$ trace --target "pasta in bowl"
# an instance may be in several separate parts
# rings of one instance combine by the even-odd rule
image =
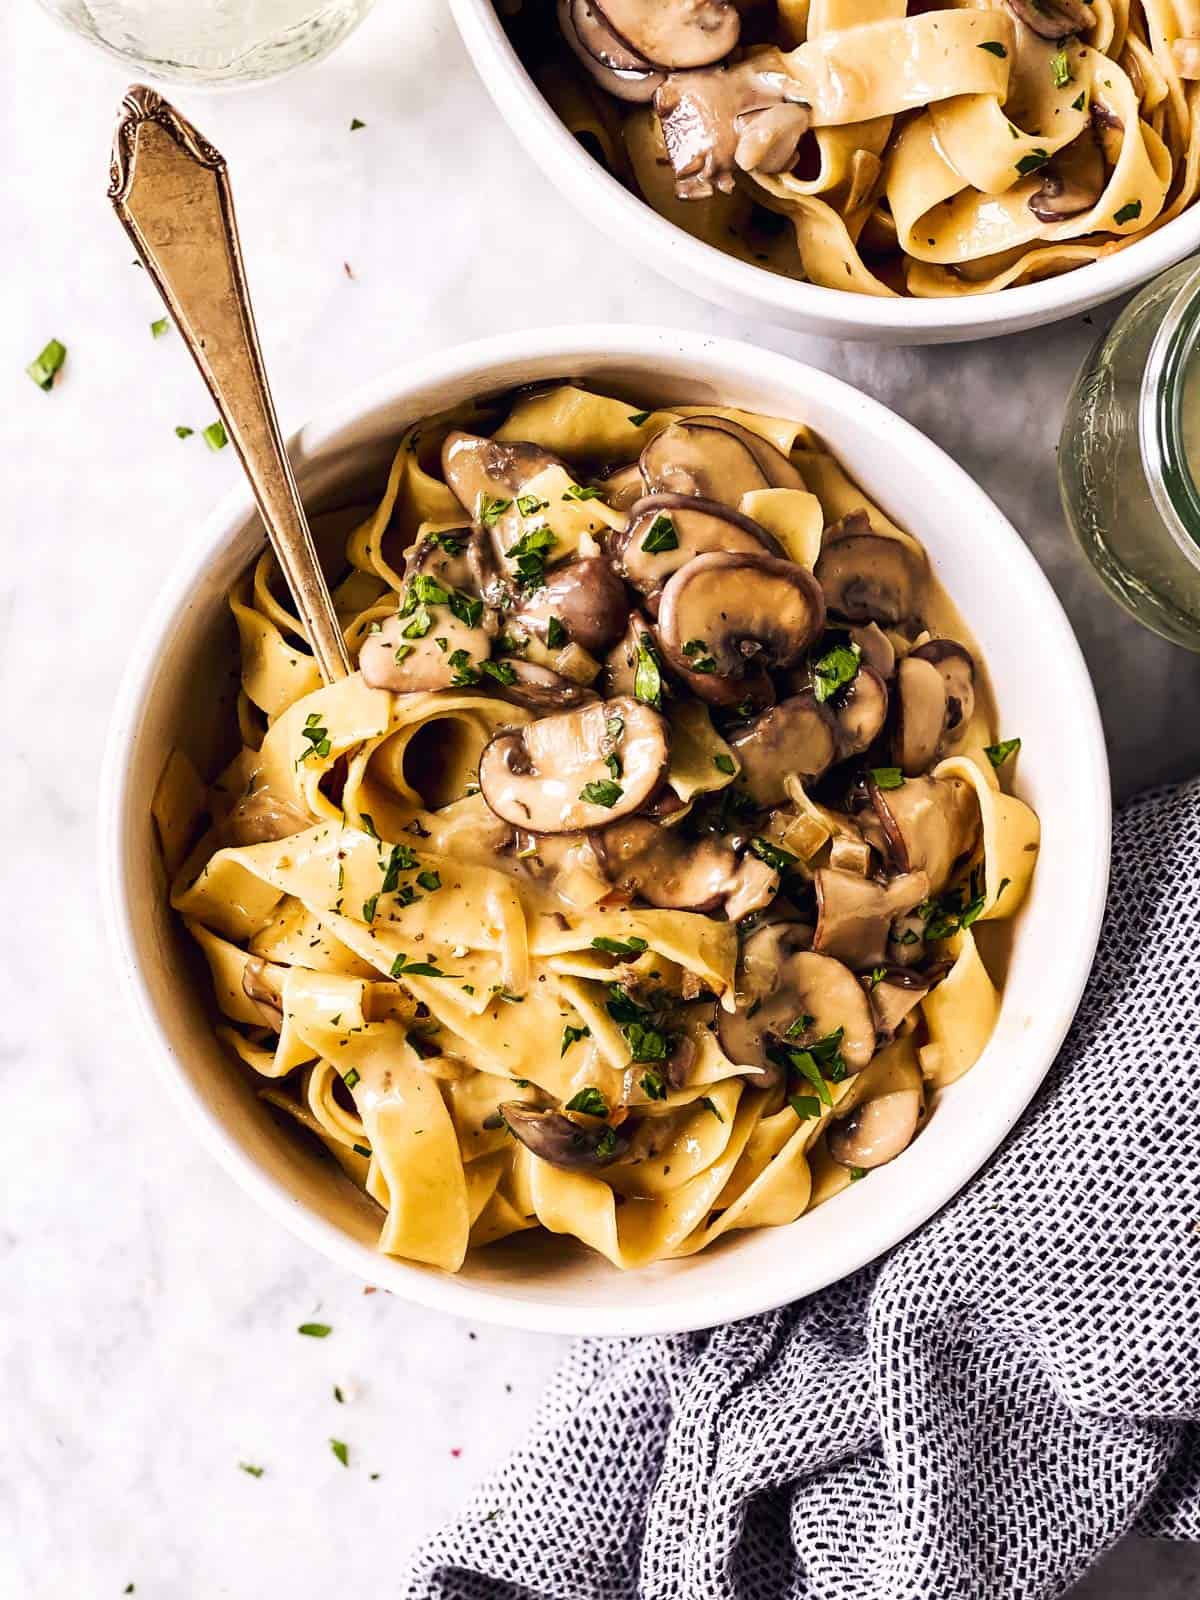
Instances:
[[[731,345],[624,329],[513,338],[429,364],[296,442],[295,451],[319,531],[359,672],[322,689],[242,506],[165,597],[113,737],[118,933],[174,1083],[240,1179],[323,1249],[412,1298],[533,1326],[605,1329],[693,1326],[774,1303],[850,1269],[925,1216],[993,1145],[1046,1066],[1083,979],[1102,866],[1059,870],[1064,837],[1103,857],[1102,761],[1060,616],[988,503],[915,433],[825,375]],[[906,912],[904,874],[857,869],[887,847],[879,803],[945,784],[972,838],[943,840],[966,870],[911,860],[932,881]],[[787,585],[754,619],[760,660],[733,672],[720,629],[672,631],[714,559]],[[838,946],[858,917],[829,894],[821,934],[815,872],[828,888],[891,889],[911,921],[918,963]],[[1056,675],[1031,696],[986,608],[968,632],[938,581],[979,601],[981,576],[1057,656]],[[1008,949],[1014,873],[979,837],[996,803],[1043,831],[1045,847]],[[893,715],[872,743],[880,696],[909,657],[933,698],[893,749]],[[964,992],[947,970],[974,944],[993,1000],[961,1009],[976,1033],[937,1021],[930,999]],[[601,594],[635,620],[629,661],[621,616],[572,604],[565,576],[589,559],[621,568]],[[794,711],[809,780],[775,794],[774,724]],[[509,463],[520,484],[450,502],[447,439],[463,471]],[[648,471],[672,474],[669,534],[621,466],[630,442]],[[404,443],[378,501],[364,505],[363,451]],[[919,613],[887,626],[844,616],[853,591]],[[1037,952],[1051,899],[1054,931],[1070,943],[1048,996]],[[179,933],[149,835],[148,796],[153,803],[187,934]],[[243,659],[228,695],[213,690],[234,660],[219,617],[231,589]],[[1045,713],[1059,719],[1069,764],[1057,783],[1042,758]],[[971,551],[959,551],[933,480],[973,529]],[[982,751],[1018,728],[1022,755],[995,768]],[[558,548],[502,524],[514,512],[550,525]],[[673,448],[718,419],[716,457]],[[872,997],[898,1006],[891,1045],[878,1040]],[[736,483],[786,462],[806,485]],[[864,838],[833,838],[834,788]],[[679,474],[712,470],[719,498],[691,493]],[[932,905],[962,926],[923,936]],[[469,681],[380,683],[402,671]],[[839,521],[832,568],[816,546]],[[741,699],[721,706],[720,678],[738,681]],[[179,746],[215,789],[192,784]],[[995,1023],[976,1067],[957,1076]],[[551,388],[512,395],[523,376]],[[931,534],[929,559],[906,526]],[[647,836],[667,850],[648,864]]]
[[[594,174],[586,209],[674,276],[711,285],[721,298],[755,299],[828,333],[940,338],[1021,327],[1097,303],[1195,249],[1198,231],[1191,210],[1200,176],[1195,75],[1200,69],[1200,21],[1186,9],[1127,0],[1003,0],[917,5],[901,0],[711,0],[648,6],[626,0],[526,0],[500,9],[515,52],[559,128],[536,131],[511,74],[495,71],[497,26],[476,14],[488,0],[455,0],[456,13],[492,91],[536,152],[580,200],[578,179],[589,163],[563,149],[565,129],[587,154]],[[620,188],[707,250],[698,251],[616,198]],[[873,302],[854,309],[836,304],[846,292]],[[1052,282],[1085,266],[1090,270],[1068,286]],[[1009,304],[986,303],[1000,290]]]
[[[382,1250],[456,1272],[469,1251],[533,1226],[572,1235],[625,1269],[697,1251],[731,1230],[787,1222],[902,1152],[917,1133],[931,1094],[975,1064],[1000,1006],[977,936],[1020,908],[1040,841],[1036,813],[1000,787],[1020,741],[998,743],[985,666],[911,534],[895,526],[800,424],[726,408],[653,408],[563,383],[529,396],[414,423],[401,438],[381,504],[347,535],[335,596],[358,669],[341,683],[317,687],[268,553],[231,593],[241,641],[240,751],[205,791],[183,756],[169,763],[154,806],[174,856],[206,825],[178,867],[171,901],[208,959],[224,1041],[263,1082],[263,1096],[306,1126],[383,1211]]]

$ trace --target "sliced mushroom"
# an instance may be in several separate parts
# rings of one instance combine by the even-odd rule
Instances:
[[[634,699],[621,697],[543,718],[519,729],[498,733],[484,749],[479,764],[479,786],[489,808],[506,822],[534,833],[560,833],[599,828],[639,809],[656,788],[668,765],[669,725],[659,714]]]
[[[980,829],[979,805],[973,790],[963,779],[924,777],[906,779],[900,786],[882,791],[872,779],[869,784],[872,802],[881,823],[890,856],[897,870],[903,873],[925,872],[929,880],[929,895],[936,896],[946,887],[956,864],[977,845]]]
[[[945,685],[947,698],[945,727],[939,750],[943,755],[955,748],[973,717],[975,706],[975,664],[973,656],[965,647],[950,639],[938,638],[930,640],[913,651],[908,659],[917,659],[931,663],[938,671]]]
[[[556,1111],[534,1109],[520,1102],[503,1102],[498,1110],[512,1134],[537,1157],[551,1165],[564,1170],[584,1170],[605,1167],[622,1158],[629,1151],[630,1131],[628,1124],[618,1128],[598,1119],[589,1119],[586,1125]]]
[[[783,700],[730,735],[727,740],[740,762],[739,788],[763,808],[778,805],[787,800],[786,777],[795,775],[804,785],[817,780],[831,766],[837,755],[837,732],[833,715],[809,690]]]
[[[1010,12],[1037,35],[1048,40],[1061,40],[1073,34],[1080,34],[1089,31],[1095,20],[1095,14],[1085,0],[1004,0]]]
[[[772,924],[755,931],[742,949],[736,1012],[718,1014],[718,1034],[723,1051],[737,1065],[770,1069],[781,1043],[800,1051],[842,1029],[840,1052],[850,1074],[859,1072],[868,1064],[875,1050],[875,1027],[867,997],[851,970],[837,959],[795,946],[807,936],[803,925]]]
[[[781,557],[784,552],[771,534],[750,518],[718,502],[684,494],[656,494],[640,499],[631,509],[628,528],[613,542],[612,552],[626,580],[646,595],[648,608],[656,610],[662,588],[672,574],[697,555],[713,552],[763,553]]]
[[[917,1130],[922,1107],[922,1096],[920,1087],[901,1088],[881,1095],[858,1106],[845,1118],[833,1121],[828,1129],[826,1144],[830,1157],[841,1166],[868,1170],[885,1164],[900,1154],[911,1142]]]
[[[824,605],[819,585],[806,569],[787,561],[763,555],[712,553],[696,557],[671,576],[662,593],[658,632],[664,654],[698,697],[715,704],[768,704],[774,693],[767,673],[792,666],[824,626]]]
[[[687,69],[705,67],[726,57],[737,45],[740,32],[740,16],[732,0],[589,0],[590,8],[600,16],[610,31],[642,60],[662,69]]]
[[[892,745],[895,761],[906,777],[914,777],[926,771],[936,760],[948,713],[948,697],[945,682],[934,663],[913,654],[902,660],[897,670],[895,701],[897,710]]]
[[[559,457],[535,444],[524,442],[503,442],[455,429],[447,435],[441,451],[442,470],[446,483],[477,526],[489,531],[497,559],[506,573],[514,570],[507,553],[526,531],[525,518],[518,503],[528,483],[553,466],[569,470]]]
[[[821,552],[814,568],[830,610],[854,622],[874,621],[891,627],[919,615],[923,608],[928,575],[927,560],[915,547],[873,532],[867,513],[859,509],[824,530]]]
[[[307,812],[263,786],[239,797],[220,827],[220,837],[225,844],[240,846],[280,840],[312,827],[314,820]]]
[[[867,750],[881,733],[887,718],[889,700],[887,686],[878,672],[871,666],[861,663],[855,677],[835,698],[834,720],[836,725],[837,759],[842,760]]]
[[[478,683],[480,665],[490,657],[495,623],[494,614],[474,596],[461,596],[444,584],[437,589],[446,599],[419,601],[410,586],[402,609],[383,623],[378,631],[367,635],[360,649],[358,664],[366,685],[401,693],[470,686]],[[467,601],[466,607],[451,604],[456,598]]]
[[[622,637],[606,656],[600,681],[608,697],[634,694],[640,652],[654,651],[657,660],[657,648],[651,625],[640,612],[632,611],[626,629]]]
[[[535,711],[552,711],[563,710],[599,701],[600,697],[593,689],[547,667],[512,657],[504,663],[511,671],[506,675],[507,681],[493,679],[484,686],[499,698]]]
[[[637,501],[645,497],[645,486],[638,463],[633,462],[623,466],[611,469],[595,478],[594,487],[599,489],[606,504],[619,511],[629,511]]]
[[[850,626],[848,630],[851,642],[858,647],[863,662],[874,669],[885,681],[890,680],[895,670],[895,649],[891,641],[875,622]]]
[[[882,1047],[891,1042],[903,1022],[950,968],[950,963],[943,962],[925,971],[917,972],[900,965],[887,966],[882,975],[872,974],[869,995],[876,1026],[877,1044]]]
[[[643,450],[639,467],[650,494],[669,493],[700,497],[736,508],[743,494],[770,487],[804,489],[803,479],[786,456],[772,444],[735,420],[718,416],[698,415],[672,423],[658,433]]]
[[[571,640],[593,655],[601,655],[614,645],[624,632],[628,620],[629,605],[623,585],[607,560],[597,558],[568,561],[549,574],[545,585],[525,598],[519,608],[508,615],[508,627],[535,634],[553,649]]]
[[[747,872],[734,847],[714,835],[697,840],[684,837],[677,828],[665,828],[645,817],[634,817],[610,825],[591,837],[594,850],[610,883],[658,907],[710,913],[724,906],[731,922],[769,903],[779,888],[778,874],[767,867],[765,873]],[[737,915],[729,912],[729,900],[736,897]],[[766,865],[749,858],[758,868]]]
[[[271,976],[267,963],[263,958],[251,956],[243,967],[242,988],[244,993],[253,1003],[263,1019],[264,1024],[277,1034],[283,1027],[282,993]]]
[[[585,69],[601,87],[618,98],[631,103],[648,103],[666,76],[662,71],[653,70],[620,40],[586,0],[558,0],[557,9],[560,30],[566,43]],[[625,67],[611,64],[618,60],[638,62],[639,66]]]
[[[734,170],[782,172],[794,165],[800,143],[811,126],[812,112],[803,99],[804,86],[786,71],[778,50],[750,58],[734,66],[669,75],[653,97],[675,179],[676,196],[684,200],[710,198],[716,191],[732,193]]]
[[[1039,188],[1029,197],[1028,206],[1038,220],[1048,224],[1083,214],[1091,209],[1101,197],[1104,185],[1104,167],[1098,146],[1093,145],[1095,160],[1091,171],[1085,174],[1069,174],[1065,171],[1046,169]]]
[[[831,867],[818,869],[813,875],[819,915],[812,948],[819,953],[832,956],[858,971],[877,966],[886,960],[891,922],[929,897],[929,880],[924,873],[903,874],[883,883]]]

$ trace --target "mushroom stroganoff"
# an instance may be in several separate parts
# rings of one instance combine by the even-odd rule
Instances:
[[[421,422],[403,437],[380,505],[339,541],[334,597],[356,671],[323,687],[267,553],[230,596],[242,647],[236,757],[206,790],[183,754],[173,754],[153,802],[178,910],[209,963],[222,1038],[261,1082],[261,1095],[312,1132],[383,1211],[382,1250],[454,1271],[470,1249],[532,1227],[575,1236],[623,1268],[696,1252],[730,1230],[785,1223],[902,1152],[922,1127],[936,1092],[977,1060],[999,1013],[997,921],[1017,911],[1034,871],[1039,831],[1035,813],[1003,789],[1019,740],[999,744],[986,668],[915,538],[872,503],[802,425],[719,406],[650,409],[562,384]]]
[[[1200,0],[712,0],[512,0],[499,5],[520,54],[560,119],[618,179],[684,230],[729,253],[824,287],[876,295],[951,296],[994,290],[1056,274],[1115,251],[1193,204],[1200,178]]]

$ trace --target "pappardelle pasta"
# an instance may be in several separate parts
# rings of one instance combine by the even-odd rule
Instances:
[[[1029,886],[1040,837],[1035,813],[1001,787],[1020,741],[1000,743],[985,665],[914,536],[888,519],[802,425],[734,409],[677,405],[652,409],[564,384],[421,422],[401,438],[381,502],[347,532],[345,515],[318,524],[355,672],[323,686],[267,552],[229,597],[241,644],[236,758],[206,787],[184,753],[173,754],[153,800],[175,907],[208,962],[221,1037],[261,1085],[262,1097],[310,1131],[381,1209],[381,1250],[454,1272],[472,1249],[534,1227],[573,1236],[625,1269],[698,1251],[732,1230],[787,1223],[908,1147],[940,1089],[976,1062],[998,1017],[999,993],[985,957]]]
[[[1195,201],[1200,174],[1200,0],[652,0],[518,0],[500,8],[535,81],[565,124],[615,176],[680,228],[730,254],[821,286],[879,296],[957,296],[996,290],[1054,275],[1109,254],[1172,219]]]

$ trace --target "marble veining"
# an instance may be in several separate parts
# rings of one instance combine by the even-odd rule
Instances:
[[[522,1433],[562,1342],[473,1327],[363,1289],[264,1218],[195,1142],[149,1069],[109,967],[93,878],[96,792],[105,725],[129,637],[178,543],[237,478],[232,452],[210,454],[199,434],[213,410],[174,333],[151,339],[160,308],[105,200],[110,129],[127,77],[24,4],[0,8],[6,172],[0,426],[6,557],[0,569],[0,670],[11,759],[1,797],[5,918],[0,923],[3,1211],[0,1215],[0,1594],[31,1600],[106,1600],[133,1584],[139,1600],[369,1593]],[[179,104],[230,158],[252,288],[285,429],[388,365],[457,340],[554,321],[614,319],[696,327],[758,340],[841,373],[918,424],[974,473],[1024,533],[1073,617],[1100,689],[1118,794],[1196,770],[1200,728],[1177,714],[1200,690],[1200,661],[1153,640],[1109,603],[1066,541],[1055,493],[1054,450],[1063,396],[1104,314],[1003,342],[910,352],[833,345],[723,314],[641,267],[560,202],[500,123],[439,0],[385,2],[337,55],[275,86],[221,98],[181,92]],[[1200,1553],[1126,1544],[1078,1592],[1166,1600],[1196,1592]],[[66,371],[52,394],[39,395],[22,370],[52,335],[70,348]],[[324,1341],[295,1333],[306,1319],[333,1326]],[[329,1440],[346,1442],[350,1465],[340,1465]]]

